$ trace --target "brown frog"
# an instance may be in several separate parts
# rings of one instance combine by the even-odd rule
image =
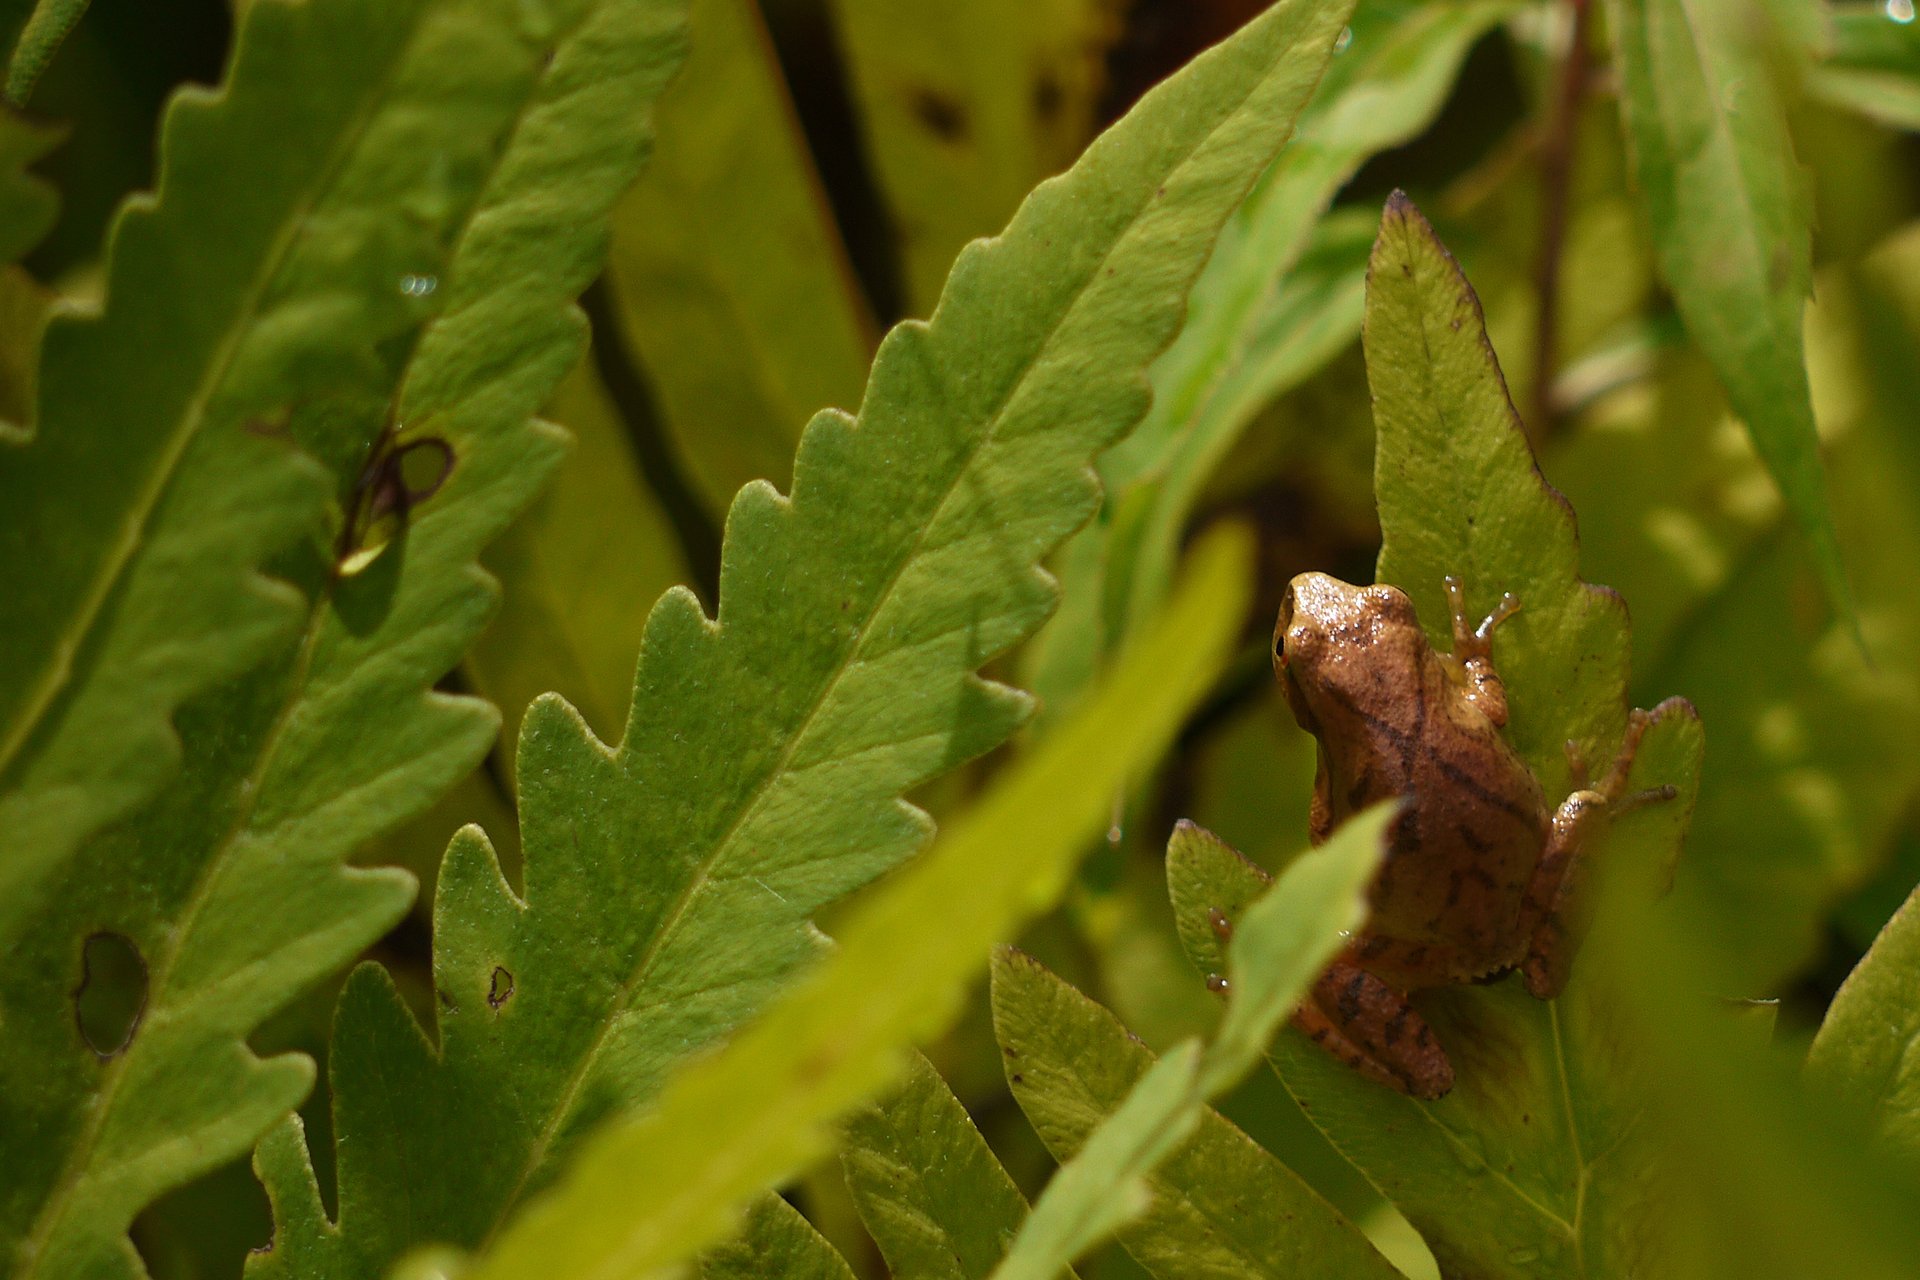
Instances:
[[[1305,573],[1290,582],[1275,628],[1274,663],[1287,700],[1300,724],[1318,740],[1318,770],[1310,814],[1311,838],[1317,845],[1349,815],[1383,800],[1401,798],[1404,808],[1389,828],[1387,855],[1370,892],[1370,921],[1316,984],[1294,1020],[1302,1031],[1362,1074],[1420,1099],[1438,1099],[1454,1084],[1451,1063],[1406,994],[1424,987],[1482,980],[1518,966],[1531,995],[1549,1000],[1562,988],[1577,939],[1582,838],[1603,811],[1673,794],[1670,788],[1627,796],[1628,769],[1651,717],[1634,710],[1622,747],[1598,786],[1589,788],[1572,743],[1568,746],[1576,790],[1550,810],[1538,780],[1499,732],[1507,719],[1506,692],[1489,656],[1494,629],[1520,606],[1510,594],[1477,628],[1469,623],[1459,580],[1445,580],[1452,611],[1453,651],[1439,654],[1430,645],[1407,595],[1392,586],[1355,587],[1321,573]]]

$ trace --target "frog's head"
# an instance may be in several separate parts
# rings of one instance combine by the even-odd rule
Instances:
[[[1330,715],[1337,720],[1342,711],[1323,705],[1330,696],[1347,715],[1379,699],[1380,675],[1417,665],[1425,640],[1410,600],[1399,589],[1385,585],[1358,587],[1316,571],[1295,576],[1283,596],[1274,632],[1273,661],[1286,700],[1303,728],[1318,734]]]

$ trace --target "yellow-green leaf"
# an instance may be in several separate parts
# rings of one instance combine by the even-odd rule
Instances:
[[[723,517],[737,489],[755,478],[786,488],[801,430],[815,411],[826,406],[856,410],[873,344],[872,322],[851,271],[754,0],[692,0],[688,65],[660,103],[660,144],[647,172],[616,211],[608,275],[614,318],[657,398],[662,426],[698,495],[716,517]]]

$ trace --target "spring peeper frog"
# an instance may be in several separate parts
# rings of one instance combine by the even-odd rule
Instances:
[[[1382,800],[1401,798],[1404,808],[1389,828],[1387,856],[1370,891],[1370,921],[1317,982],[1296,1017],[1297,1027],[1369,1078],[1422,1099],[1439,1098],[1453,1086],[1452,1065],[1407,996],[1419,988],[1481,980],[1518,966],[1532,995],[1551,999],[1565,983],[1576,936],[1581,840],[1599,814],[1610,807],[1671,795],[1671,790],[1625,795],[1629,766],[1650,718],[1635,710],[1620,752],[1598,786],[1590,789],[1570,743],[1576,789],[1555,809],[1548,806],[1540,782],[1499,732],[1507,719],[1506,692],[1489,656],[1494,629],[1520,606],[1510,594],[1478,627],[1470,625],[1459,580],[1446,579],[1454,635],[1450,654],[1433,650],[1406,594],[1390,585],[1356,587],[1316,572],[1293,578],[1280,609],[1274,640],[1275,668],[1294,716],[1318,741],[1318,770],[1309,817],[1315,845],[1351,814]]]

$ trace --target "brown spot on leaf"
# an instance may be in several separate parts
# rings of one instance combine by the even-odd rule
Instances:
[[[912,92],[910,106],[913,113],[927,128],[945,142],[956,143],[964,139],[969,129],[964,105],[937,90],[921,87]]]

